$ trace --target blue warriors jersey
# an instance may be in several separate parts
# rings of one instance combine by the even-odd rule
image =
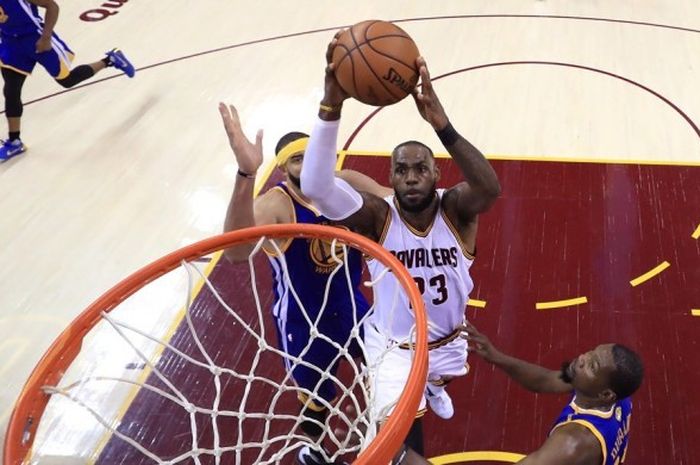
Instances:
[[[563,409],[554,426],[552,432],[558,427],[566,424],[575,423],[587,428],[598,440],[601,446],[603,457],[602,465],[618,465],[624,463],[628,442],[632,405],[631,398],[626,398],[616,402],[608,412],[596,410],[582,409],[575,402],[575,397],[571,402]]]
[[[39,13],[37,6],[25,0],[0,0],[0,32],[4,35],[17,37],[23,35],[41,33],[43,29],[43,20]]]
[[[330,242],[319,239],[296,239],[282,246],[289,280],[293,285],[297,295],[309,317],[313,320],[317,315],[323,303],[327,284],[332,271],[337,267],[331,248]],[[349,255],[347,259],[349,266],[351,286],[349,286],[344,270],[335,273],[330,284],[330,290],[326,307],[327,312],[352,312],[353,299],[357,308],[358,319],[362,318],[367,311],[368,303],[358,288],[361,282],[362,264],[362,254],[357,250],[348,248]],[[275,316],[288,318],[295,314],[301,314],[302,310],[298,302],[288,288],[284,274],[282,261],[267,248],[274,272],[276,300],[273,311]],[[311,205],[305,202],[284,184],[280,183],[275,188],[283,191],[293,204],[296,223],[315,224],[323,225],[331,223]],[[338,245],[335,251],[335,257],[344,261],[342,246]]]
[[[363,334],[352,333],[366,314],[369,306],[359,287],[362,275],[362,253],[348,247],[348,264],[349,282],[344,268],[332,274],[338,265],[333,255],[330,242],[318,239],[305,239],[299,238],[278,246],[284,257],[284,261],[274,251],[266,247],[273,271],[275,302],[273,308],[280,348],[286,353],[302,360],[307,364],[292,364],[288,358],[284,360],[287,369],[297,385],[313,392],[322,399],[330,402],[336,397],[336,385],[331,379],[322,379],[322,373],[336,374],[340,357],[338,347],[345,347],[352,358],[362,355],[360,340]],[[284,193],[293,207],[296,223],[317,224],[330,223],[315,208],[305,202],[283,183],[274,187]],[[310,399],[300,393],[299,398],[304,405],[309,399],[313,410],[323,410],[317,399]],[[311,338],[312,329],[308,321],[316,322],[316,329],[331,341],[321,338]],[[342,247],[336,246],[335,257],[341,260],[345,259]],[[323,314],[318,319],[328,285],[329,291]]]

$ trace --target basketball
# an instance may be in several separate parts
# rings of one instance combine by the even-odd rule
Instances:
[[[405,98],[416,86],[419,74],[415,62],[419,54],[416,44],[406,32],[392,23],[379,20],[369,20],[355,24],[340,35],[332,56],[336,77],[341,87],[354,98],[369,105],[382,106],[393,104]]]

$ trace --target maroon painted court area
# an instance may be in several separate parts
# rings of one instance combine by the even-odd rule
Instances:
[[[513,161],[493,161],[503,188],[503,197],[480,220],[476,263],[473,268],[474,298],[486,301],[485,309],[468,307],[468,317],[504,351],[553,368],[600,343],[621,342],[639,351],[646,364],[646,380],[634,399],[630,452],[625,463],[648,465],[692,465],[700,463],[700,416],[699,375],[700,317],[691,317],[691,309],[700,309],[700,242],[690,237],[700,222],[700,167]],[[485,450],[527,453],[541,444],[567,397],[530,394],[509,381],[504,375],[473,356],[471,374],[448,387],[456,405],[456,416],[447,423],[428,413],[425,429],[428,456],[474,450]],[[170,457],[190,448],[189,419],[180,409],[141,392],[124,419],[119,431],[130,431],[141,442]],[[251,341],[205,290],[198,299],[192,315],[199,330],[221,365],[243,363],[253,357]],[[167,351],[159,364],[195,399],[210,399],[213,386],[205,370],[194,369]],[[210,279],[242,308],[254,308],[245,281],[247,270],[219,262]],[[386,180],[389,158],[348,155],[343,166]],[[151,463],[113,437],[98,463]],[[586,296],[588,303],[559,309],[535,310],[536,303],[568,299]],[[440,159],[443,186],[453,185],[461,177],[449,160]],[[635,288],[629,282],[667,260],[671,267]],[[197,350],[182,324],[172,343],[193,354]],[[223,398],[230,403],[240,402],[241,394],[232,382],[225,385]],[[277,360],[262,365],[271,377],[285,376]],[[201,444],[211,441],[212,433],[206,419],[201,419]],[[229,440],[237,424],[233,419],[218,425]],[[262,386],[250,408],[263,408],[267,394]],[[268,288],[263,303],[270,304],[273,295]],[[293,410],[292,398],[284,407]]]

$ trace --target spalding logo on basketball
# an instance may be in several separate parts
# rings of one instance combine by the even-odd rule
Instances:
[[[354,25],[341,34],[332,56],[336,77],[340,86],[354,98],[369,105],[384,106],[398,102],[412,92],[418,81],[419,76],[415,61],[419,55],[417,45],[406,32],[392,23],[378,20],[367,20]]]

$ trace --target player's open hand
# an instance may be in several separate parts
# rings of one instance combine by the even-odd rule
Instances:
[[[238,113],[236,109],[233,105],[227,105],[223,103],[219,103],[219,110],[229,141],[231,147],[237,160],[239,169],[243,172],[249,174],[255,174],[263,162],[262,144],[263,130],[258,130],[254,144],[248,140],[242,130]]]
[[[493,362],[499,357],[500,353],[491,342],[488,337],[478,331],[478,330],[472,323],[466,323],[462,328],[462,335],[469,343],[468,351],[476,353],[489,362]]]
[[[345,31],[340,29],[335,35],[333,39],[329,44],[326,51],[326,65],[324,87],[324,97],[322,101],[322,104],[333,107],[339,107],[342,105],[343,101],[349,98],[349,94],[344,91],[336,79],[334,65],[332,59],[334,50],[337,44],[339,36]]]
[[[419,112],[423,118],[436,130],[444,129],[448,125],[449,121],[445,111],[434,90],[425,59],[420,55],[416,60],[416,65],[418,68],[420,76],[420,84],[412,93],[415,102]]]

